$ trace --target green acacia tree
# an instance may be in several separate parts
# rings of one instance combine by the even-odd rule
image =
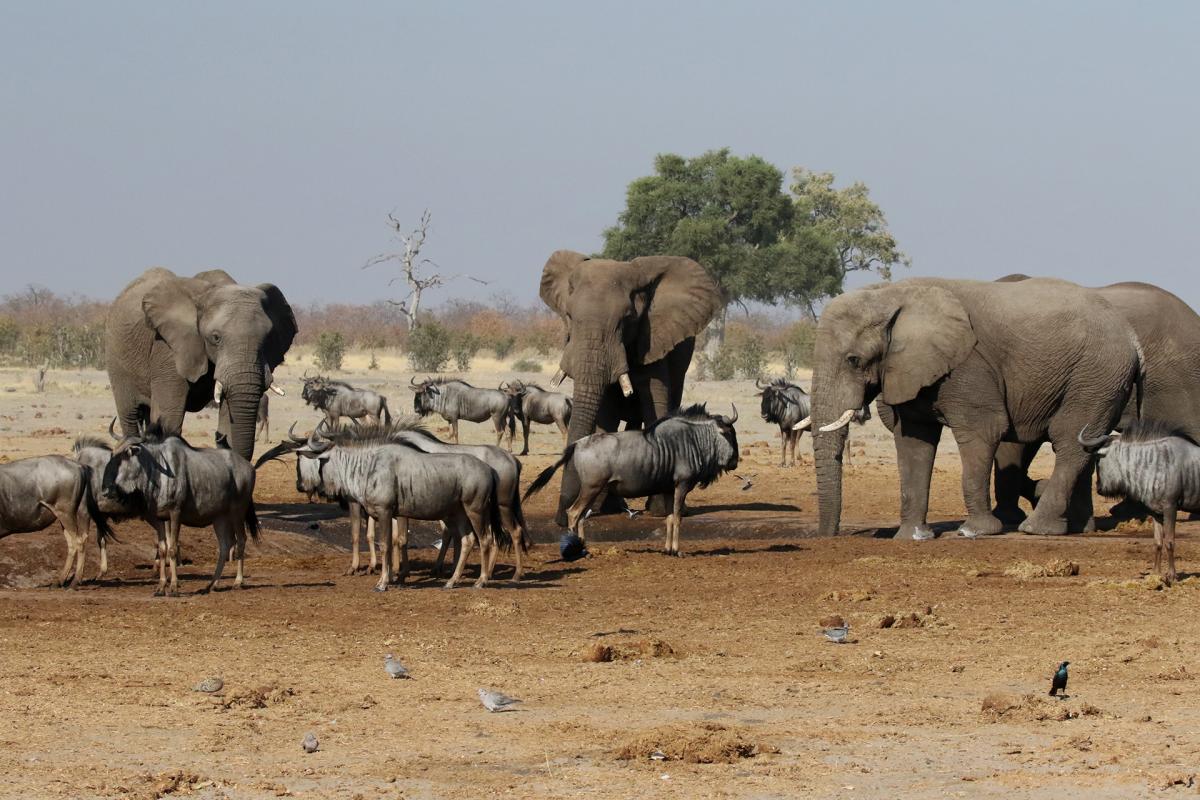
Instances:
[[[761,302],[811,304],[815,299],[840,291],[840,271],[833,242],[817,227],[798,225],[793,200],[783,191],[783,173],[758,156],[736,157],[727,149],[710,151],[690,159],[672,153],[656,156],[654,174],[633,181],[627,189],[626,206],[615,225],[604,231],[603,257],[623,260],[645,255],[665,254],[687,256],[704,265],[723,288],[729,303]],[[724,311],[710,329],[709,344],[716,347],[723,338]]]

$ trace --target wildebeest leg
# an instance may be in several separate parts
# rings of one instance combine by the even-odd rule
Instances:
[[[1174,505],[1170,505],[1164,510],[1163,521],[1163,536],[1167,559],[1167,567],[1166,582],[1169,586],[1176,581],[1177,575],[1174,555],[1174,547],[1177,510]]]
[[[529,428],[530,426],[528,418],[523,415],[517,419],[519,419],[522,425],[523,437],[523,448],[520,455],[528,455],[529,451]],[[567,435],[560,422],[559,427],[565,437]]]
[[[496,435],[496,447],[500,446],[504,436],[504,416],[493,416],[492,420]],[[509,445],[509,450],[511,453],[512,440],[510,436]]]
[[[345,574],[350,575],[357,574],[360,566],[359,559],[359,551],[361,531],[362,515],[361,507],[356,503],[349,503],[349,510],[351,537],[351,548],[352,552],[351,563]],[[372,560],[373,562],[374,550],[372,546]],[[369,527],[369,534],[373,533]]]
[[[104,579],[106,575],[108,566],[107,555],[107,537],[102,537],[98,539],[99,558],[100,562],[99,567],[99,571],[95,579],[96,581],[100,581]]]
[[[384,545],[380,542],[377,548],[377,531],[374,518],[368,517],[366,521],[366,535],[369,560],[368,573],[373,574],[378,570],[377,551],[384,550]]]
[[[580,538],[581,542],[586,543],[583,530],[583,522],[586,512],[601,491],[593,487],[581,485],[576,501],[567,509],[568,530]]]
[[[159,581],[154,596],[164,596],[166,592],[167,547],[166,528],[165,523],[161,520],[155,518],[149,521],[156,531],[156,546],[157,556],[156,563],[159,573]]]
[[[395,581],[402,585],[409,573],[408,548],[409,519],[397,517],[392,520],[391,534],[393,551],[393,559],[391,567],[396,576]]]
[[[69,580],[73,578],[72,568],[75,561],[75,537],[64,522],[62,523],[64,539],[66,546],[66,553],[64,563],[60,570],[60,574],[57,584],[61,587],[66,587]]]
[[[480,545],[480,574],[473,588],[483,588],[490,579],[496,558],[497,548],[496,540],[492,529],[485,516],[480,509],[468,508],[466,512],[473,532]]]
[[[470,530],[470,524],[462,510],[458,510],[451,518],[445,520],[449,530],[454,532],[461,544],[455,569],[451,577],[444,586],[448,589],[454,588],[461,576],[473,545],[473,536]]]
[[[375,592],[383,592],[388,590],[391,579],[391,564],[393,556],[393,539],[389,534],[383,537],[384,543],[384,552],[381,561],[380,577],[375,587]],[[375,521],[376,529],[389,530],[391,522],[391,513],[386,514],[372,515]]]
[[[1153,568],[1155,573],[1161,575],[1161,561],[1164,537],[1163,522],[1165,518],[1165,514],[1161,516],[1155,513],[1153,519],[1154,527],[1155,555]]]
[[[177,563],[176,555],[177,551],[181,521],[180,517],[177,513],[173,513],[168,521],[167,530],[167,552],[170,580],[169,588],[167,592],[168,596],[178,596],[178,586]]]
[[[451,420],[452,434],[453,441],[455,444],[459,444],[459,434],[458,421],[456,417],[455,419]],[[500,442],[498,440],[497,444]]]
[[[671,532],[671,555],[681,556],[679,538],[681,526],[682,514],[685,499],[690,489],[686,484],[677,484],[675,488],[672,513],[668,520],[668,525]]]
[[[789,437],[783,426],[781,424],[779,431],[779,435],[781,446],[781,454],[779,466],[783,467],[787,467],[787,456]]]
[[[247,536],[244,518],[239,516],[233,520],[233,525],[235,548],[236,573],[235,580],[233,585],[235,589],[242,589],[244,586],[244,555]]]
[[[517,519],[510,506],[506,504],[501,507],[501,517],[504,528],[510,533],[513,543],[515,570],[512,581],[520,581],[523,575],[522,556],[522,545],[525,535],[524,528]]]
[[[225,564],[228,558],[232,544],[233,534],[229,519],[221,518],[214,521],[213,526],[218,546],[216,563],[211,581],[203,588],[198,591],[199,594],[207,594],[215,589],[222,575]]]

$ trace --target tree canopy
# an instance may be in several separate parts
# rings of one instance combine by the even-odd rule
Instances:
[[[886,229],[882,213],[869,199],[863,183],[841,191],[832,188],[832,175],[798,170],[793,174],[795,199],[783,189],[783,172],[758,156],[737,157],[720,148],[690,159],[674,154],[661,154],[655,158],[654,174],[634,180],[627,189],[626,208],[620,213],[617,224],[604,231],[603,257],[625,260],[644,255],[678,255],[690,257],[707,267],[732,302],[788,303],[811,307],[819,299],[840,293],[846,272],[860,269],[875,269],[887,279],[891,265],[903,259]]]

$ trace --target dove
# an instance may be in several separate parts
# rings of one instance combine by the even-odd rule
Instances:
[[[515,710],[512,706],[523,701],[508,696],[502,693],[489,690],[482,688],[478,688],[478,694],[481,702],[489,712],[495,713]]]
[[[409,674],[408,669],[390,653],[385,656],[385,669],[391,678],[396,679],[403,678],[407,678]]]
[[[223,680],[219,677],[211,677],[202,681],[193,688],[194,691],[209,693],[214,693],[223,689]]]
[[[302,748],[307,753],[312,753],[318,750],[319,746],[319,742],[317,738],[313,733],[309,732],[305,736],[302,742]]]
[[[847,641],[849,633],[849,624],[840,626],[824,629],[823,634],[828,640],[836,644],[841,644]]]
[[[1066,692],[1068,677],[1068,666],[1070,662],[1064,661],[1059,666],[1052,679],[1052,685],[1048,695],[1055,696],[1066,697]]]

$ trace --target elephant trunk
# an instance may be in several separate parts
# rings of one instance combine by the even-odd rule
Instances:
[[[822,370],[818,359],[812,385],[812,430],[819,505],[819,534],[823,536],[836,536],[839,530],[842,510],[843,455],[849,427],[844,423],[830,430],[822,430],[823,427],[832,427],[843,419],[847,410],[861,408],[864,399],[860,389],[855,398],[847,391],[838,391],[834,382],[827,380],[828,371]]]
[[[263,368],[248,370],[232,376],[224,385],[223,403],[227,409],[229,422],[229,444],[232,449],[248,460],[252,461],[258,411],[262,395],[265,390]]]
[[[572,401],[573,403],[567,437],[568,443],[572,443],[594,432],[601,397],[606,387],[595,383],[582,383],[576,382]],[[558,510],[556,516],[557,523],[563,526],[567,525],[566,510],[575,500],[579,491],[579,483],[578,476],[572,465],[567,464],[563,471]]]

